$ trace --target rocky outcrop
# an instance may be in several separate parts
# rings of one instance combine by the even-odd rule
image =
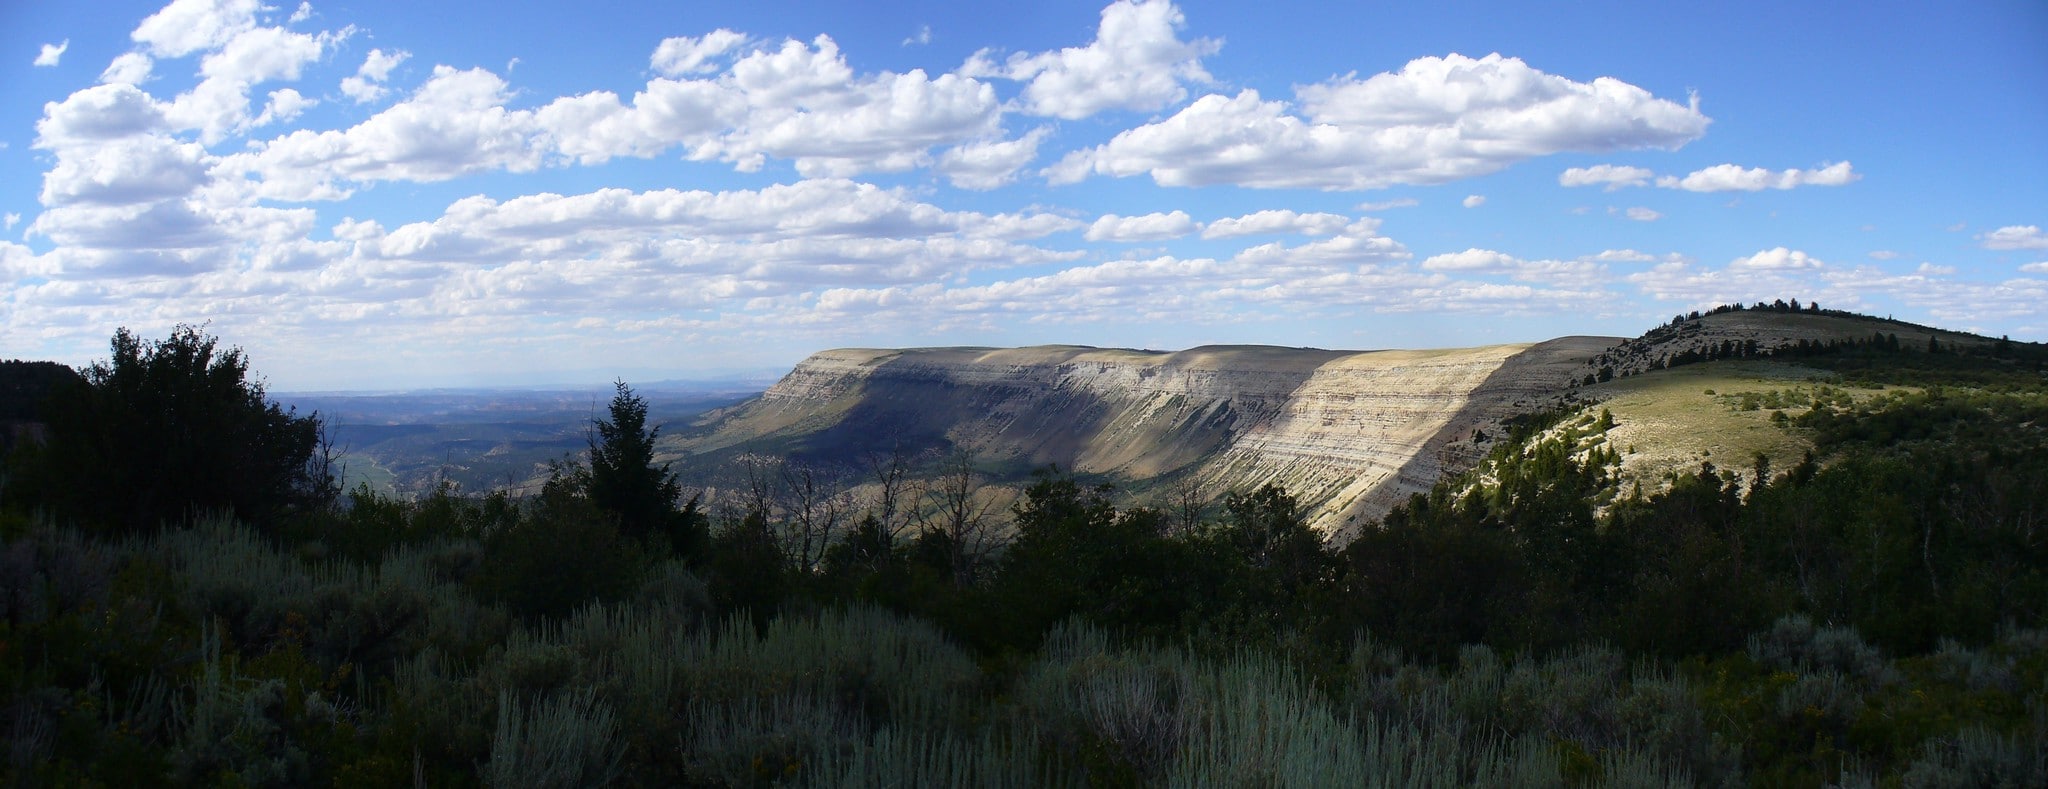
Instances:
[[[815,353],[755,400],[713,415],[677,444],[679,452],[699,456],[751,451],[833,458],[892,448],[961,447],[996,465],[1027,468],[1054,462],[1081,473],[1106,477],[1140,493],[1171,481],[1192,479],[1211,493],[1278,482],[1312,506],[1312,524],[1332,534],[1382,514],[1396,502],[1476,460],[1481,449],[1473,435],[1566,391],[1576,370],[1619,339],[1566,338],[1545,343],[1434,351],[1341,351],[1250,346],[1209,346],[1171,353],[1067,346],[1021,348],[843,349]]]

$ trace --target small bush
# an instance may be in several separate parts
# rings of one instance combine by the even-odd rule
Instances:
[[[617,775],[622,754],[616,717],[592,690],[546,693],[524,703],[508,689],[499,691],[497,721],[492,740],[490,760],[482,767],[482,780],[487,786],[512,789],[598,786],[609,782]]]
[[[620,601],[636,589],[648,560],[642,545],[624,538],[611,521],[584,499],[567,497],[542,500],[525,516],[484,536],[484,567],[476,582],[486,595],[526,619],[564,618],[588,603]]]

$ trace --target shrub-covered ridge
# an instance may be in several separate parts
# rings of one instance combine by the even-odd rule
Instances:
[[[707,513],[684,501],[652,513],[632,490],[593,495],[590,472],[567,464],[539,497],[385,499],[361,489],[326,506],[174,519],[151,529],[38,500],[42,488],[0,480],[0,728],[9,747],[0,780],[23,785],[976,785],[1795,785],[2042,786],[2048,774],[2048,547],[2038,520],[2048,482],[2043,383],[1991,355],[1969,376],[1938,377],[1971,357],[1953,355],[1893,373],[1842,354],[1843,376],[1913,378],[1912,389],[1869,398],[1810,397],[1775,429],[1806,432],[1817,454],[1788,469],[1699,467],[1649,494],[1616,475],[1611,415],[1594,410],[1528,418],[1475,472],[1416,497],[1340,551],[1318,539],[1284,489],[1241,490],[1173,515],[1117,504],[1110,491],[1048,469],[1004,518],[873,508],[826,528],[762,495],[752,507]],[[631,391],[621,385],[610,426],[631,425]],[[668,484],[654,466],[612,479]],[[626,441],[652,437],[645,424],[613,431]]]

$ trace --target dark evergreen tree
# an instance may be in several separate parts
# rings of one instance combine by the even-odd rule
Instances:
[[[522,517],[511,518],[484,534],[484,561],[476,583],[479,590],[517,614],[530,619],[563,618],[591,602],[617,603],[636,587],[649,560],[640,543],[623,538],[615,519],[600,510],[588,499],[557,487],[546,491],[532,503]]]
[[[1088,486],[1054,467],[1040,471],[1012,509],[1017,534],[1002,558],[990,597],[1001,630],[985,638],[995,643],[1019,647],[1037,643],[1054,624],[1073,615],[1129,632],[1165,634],[1188,618],[1197,598],[1217,598],[1212,563],[1190,553],[1187,542],[1166,539],[1167,517],[1156,511],[1143,508],[1120,510],[1109,500],[1113,489],[1106,485]]]
[[[781,607],[790,585],[788,564],[764,511],[753,510],[740,517],[725,520],[712,540],[706,567],[709,574],[711,599],[723,615],[745,615],[762,633]]]
[[[49,429],[48,443],[23,453],[9,493],[93,528],[132,532],[185,522],[195,515],[223,511],[267,529],[295,514],[326,507],[339,495],[318,415],[300,416],[268,399],[263,384],[248,379],[248,362],[239,348],[219,349],[217,338],[181,324],[165,340],[145,341],[122,327],[111,340],[111,358],[84,369],[82,379],[65,382],[53,393],[44,415]]]
[[[4,460],[15,444],[25,439],[32,442],[41,439],[40,411],[52,392],[62,386],[75,385],[81,377],[70,367],[53,362],[8,361],[0,361],[0,460]]]
[[[51,392],[61,385],[77,382],[80,377],[72,368],[53,362],[9,360],[0,362],[0,420],[16,420],[27,421],[37,419],[40,408]]]
[[[587,493],[593,505],[618,521],[622,534],[638,540],[667,539],[680,554],[693,555],[702,535],[704,518],[697,512],[695,499],[679,512],[676,505],[681,493],[679,483],[666,464],[655,466],[654,451],[659,429],[647,427],[647,403],[623,381],[616,381],[615,394],[608,408],[609,420],[595,420],[595,434],[591,437]]]

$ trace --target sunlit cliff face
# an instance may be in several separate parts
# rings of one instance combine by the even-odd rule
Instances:
[[[1584,362],[1616,341],[1605,338],[1569,338],[1538,344],[1427,351],[1336,351],[1249,346],[1212,346],[1171,353],[1053,346],[1001,350],[957,348],[899,350],[844,349],[815,353],[757,400],[723,416],[708,433],[684,442],[686,452],[718,452],[770,441],[805,440],[812,450],[854,456],[899,442],[964,448],[987,460],[1048,464],[1116,479],[1133,490],[1186,478],[1214,491],[1278,483],[1301,497],[1317,529],[1339,535],[1350,521],[1376,518],[1397,502],[1478,459],[1472,432],[1564,391]]]

